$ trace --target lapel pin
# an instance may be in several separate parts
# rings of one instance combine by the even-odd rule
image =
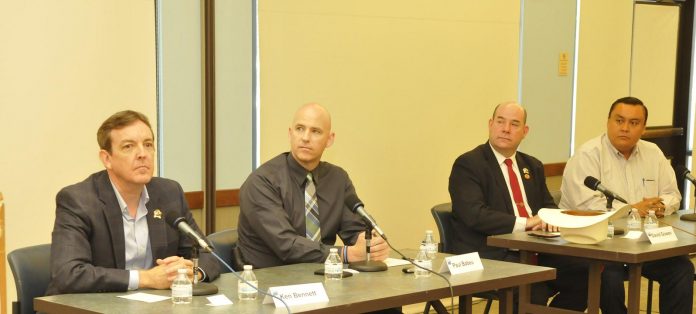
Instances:
[[[529,170],[530,169],[526,168],[521,169],[523,170],[524,178],[528,180],[531,178],[529,171]]]
[[[153,217],[157,219],[162,219],[162,213],[160,209],[155,209],[153,212]]]

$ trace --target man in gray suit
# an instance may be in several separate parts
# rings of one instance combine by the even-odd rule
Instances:
[[[165,217],[184,217],[187,223],[200,232],[190,213],[181,187],[177,182],[162,178],[153,177],[155,145],[154,136],[147,117],[140,113],[132,111],[122,111],[111,116],[102,124],[97,133],[97,138],[100,148],[99,157],[106,169],[93,174],[83,181],[62,189],[56,197],[57,209],[52,237],[51,260],[51,279],[46,294],[124,291],[142,288],[155,289],[168,289],[179,268],[189,268],[189,275],[193,276],[193,264],[190,259],[192,242],[166,223]],[[200,259],[200,266],[196,271],[200,278],[210,281],[219,275],[219,266],[210,254],[203,253]]]

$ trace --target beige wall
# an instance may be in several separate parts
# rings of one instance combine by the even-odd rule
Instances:
[[[145,112],[156,125],[155,84],[155,51],[154,6],[151,0],[109,1],[65,0],[61,1],[0,1],[0,33],[3,37],[0,52],[0,128],[2,153],[0,159],[0,190],[5,196],[7,250],[49,242],[54,218],[55,194],[61,187],[83,180],[91,173],[103,168],[97,158],[96,131],[101,121],[116,111],[129,108]],[[8,301],[15,300],[15,288],[12,276],[8,273]]]
[[[614,100],[629,94],[629,86],[633,0],[606,1],[600,0],[586,0],[581,2],[580,13],[580,19],[577,79],[576,94],[576,115],[575,144],[576,148],[605,131],[606,127],[606,118],[609,107]]]
[[[352,1],[348,7],[341,2],[295,1],[262,1],[259,10],[261,81],[261,162],[289,149],[287,131],[293,111],[303,103],[314,101],[324,104],[332,112],[336,144],[325,152],[324,159],[347,169],[367,209],[387,232],[397,248],[412,247],[420,241],[426,229],[436,229],[429,210],[435,204],[449,201],[447,182],[452,163],[458,155],[484,142],[487,137],[487,121],[495,103],[517,97],[519,14],[518,3],[506,0],[476,2],[466,1],[446,1],[406,5],[401,1]]]

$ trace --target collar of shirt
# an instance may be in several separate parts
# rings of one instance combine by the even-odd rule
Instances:
[[[619,151],[612,145],[606,133],[604,133],[601,138],[601,141],[604,146],[612,152],[614,157],[620,157],[621,159],[625,159],[624,155]],[[639,146],[640,140],[638,141],[634,147],[632,152],[630,156],[635,157],[639,152],[640,151]]]
[[[292,178],[300,187],[304,186],[306,179],[307,173],[312,173],[312,177],[315,185],[318,185],[318,182],[324,171],[324,162],[320,162],[318,166],[312,171],[308,171],[297,162],[294,158],[291,153],[288,152],[286,158],[288,166]]]
[[[516,151],[510,157],[506,157],[501,154],[495,150],[489,141],[489,146],[490,146],[499,165],[503,165],[506,158],[507,160],[508,158],[512,160],[512,165],[514,170],[517,167],[516,162]]]
[[[149,201],[149,194],[147,190],[146,186],[143,186],[143,190],[141,193],[140,199],[136,214],[136,220],[147,214],[147,210],[146,205]],[[114,191],[120,208],[124,217],[131,218],[128,210],[127,205],[117,189],[113,183],[114,182],[110,182]]]

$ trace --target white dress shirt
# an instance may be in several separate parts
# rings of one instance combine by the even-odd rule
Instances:
[[[603,186],[626,199],[630,204],[634,204],[646,198],[659,196],[665,205],[665,215],[672,214],[679,206],[681,199],[674,171],[670,164],[658,146],[640,139],[628,159],[613,146],[606,133],[583,144],[567,163],[563,176],[561,188],[562,196],[559,207],[569,209],[583,209],[602,210],[606,208],[606,200],[601,192],[591,190],[584,185],[584,181],[587,176],[592,176],[600,180]],[[611,207],[618,209],[626,205],[615,199]]]
[[[516,218],[515,224],[512,232],[520,232],[526,230],[526,226],[527,218],[523,217],[520,217],[516,203],[515,203],[510,184],[510,179],[508,173],[507,166],[504,161],[508,158],[499,153],[491,146],[491,148],[496,158],[506,182],[507,188]],[[509,157],[512,162],[512,167],[517,177],[518,182],[524,202],[524,206],[528,216],[532,217],[529,204],[528,203],[524,186],[520,178],[519,168],[516,162],[516,153]]]
[[[144,269],[150,269],[153,265],[153,257],[150,244],[149,235],[149,230],[146,217],[147,213],[146,203],[149,201],[149,195],[145,186],[143,186],[135,218],[131,217],[126,203],[116,188],[112,183],[122,214],[125,244],[125,259],[126,265],[125,269],[129,270],[129,279],[128,290],[136,290],[139,285],[139,270]]]

